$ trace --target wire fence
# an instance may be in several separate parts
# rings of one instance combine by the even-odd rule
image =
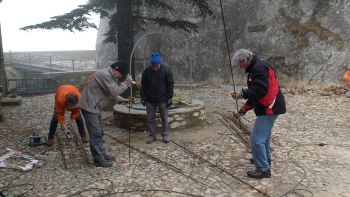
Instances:
[[[68,57],[53,56],[44,54],[45,52],[40,53],[20,52],[10,52],[4,54],[6,68],[7,82],[7,90],[21,95],[25,95],[54,92],[56,88],[60,85],[56,78],[51,76],[50,73],[56,74],[60,73],[60,75],[64,76],[66,71],[68,75],[66,77],[74,77],[74,73],[77,72],[92,71],[96,69],[96,59],[86,58],[88,60],[79,60]],[[74,80],[72,79],[68,81]]]
[[[54,72],[61,71],[65,72],[74,71],[78,71],[95,70],[96,66],[96,59],[90,60],[80,60],[71,58],[55,56],[51,56],[40,54],[31,53],[25,52],[10,52],[4,54],[5,61],[8,65],[13,66],[23,67],[29,69],[34,67],[38,69],[42,68],[42,70]]]

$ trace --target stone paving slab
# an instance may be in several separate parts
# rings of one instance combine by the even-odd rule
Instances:
[[[27,173],[17,171],[0,169],[0,189],[10,196],[16,196],[24,193],[24,196],[80,196],[97,196],[104,193],[108,196],[184,196],[188,195],[209,196],[263,196],[256,191],[236,179],[188,153],[173,143],[165,144],[159,141],[151,145],[144,144],[148,134],[141,132],[131,132],[132,145],[147,153],[180,169],[183,174],[140,153],[131,151],[131,162],[129,163],[129,149],[123,145],[106,136],[105,141],[108,152],[117,158],[112,168],[99,168],[91,166],[84,166],[81,160],[72,158],[68,161],[74,163],[68,170],[64,169],[57,144],[50,148],[44,146],[28,147],[29,137],[35,130],[47,134],[53,110],[54,94],[23,98],[22,106],[3,108],[7,121],[0,124],[0,152],[10,148],[30,153],[39,158],[39,165]],[[272,159],[272,179],[253,180],[246,177],[246,171],[255,168],[249,162],[250,154],[243,146],[235,142],[235,137],[222,125],[214,112],[220,110],[235,110],[234,103],[228,94],[231,89],[224,86],[200,88],[193,92],[186,90],[176,90],[175,93],[190,97],[201,98],[206,103],[207,117],[207,125],[184,130],[171,132],[170,139],[184,146],[212,163],[271,196],[280,196],[290,191],[295,187],[306,190],[301,192],[306,196],[311,196],[310,191],[315,196],[347,196],[350,192],[350,178],[348,178],[350,155],[350,141],[348,108],[350,100],[341,95],[329,94],[329,96],[322,96],[317,92],[320,87],[303,92],[295,93],[286,92],[288,113],[279,117],[273,131],[273,138],[278,140],[279,144],[274,145]],[[111,119],[106,111],[104,118],[106,134],[113,136],[127,143],[128,134],[125,130],[107,126]],[[252,126],[255,116],[251,111],[244,118]],[[89,146],[85,145],[85,149],[89,152]]]

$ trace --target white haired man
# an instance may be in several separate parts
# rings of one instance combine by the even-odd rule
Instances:
[[[279,114],[283,114],[286,113],[286,106],[284,96],[279,87],[275,73],[271,65],[267,62],[259,58],[250,51],[246,49],[239,49],[234,53],[232,60],[232,65],[239,65],[248,74],[247,81],[248,88],[244,89],[240,92],[234,92],[230,95],[235,99],[246,99],[247,101],[239,111],[238,114],[244,116],[248,110],[254,109],[256,116],[254,127],[250,137],[252,153],[253,157],[250,161],[255,164],[256,170],[246,172],[248,177],[258,179],[271,177],[271,160],[270,143],[271,131],[276,120]]]

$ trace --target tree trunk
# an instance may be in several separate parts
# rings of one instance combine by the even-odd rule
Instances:
[[[129,65],[131,51],[134,43],[134,31],[133,27],[132,6],[132,0],[120,0],[117,8],[118,22],[117,27],[118,31],[117,35],[118,49],[118,59],[127,62]],[[134,63],[132,63],[132,68],[131,72],[134,76],[135,72],[135,70]]]
[[[117,27],[118,32],[117,33],[118,55],[118,59],[127,62],[129,66],[130,59],[130,55],[134,44],[134,34],[133,23],[132,10],[133,6],[132,5],[133,1],[131,0],[120,0],[117,9],[118,20]],[[135,79],[135,65],[134,61],[132,61],[131,70],[128,72],[133,74],[132,75],[133,79]],[[130,91],[126,91],[122,96],[127,98],[129,94],[130,96]],[[135,85],[132,89],[133,94],[131,95],[135,96]]]

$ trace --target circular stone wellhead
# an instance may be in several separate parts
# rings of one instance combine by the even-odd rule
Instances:
[[[200,100],[193,99],[191,102],[186,102],[180,101],[172,105],[168,110],[168,118],[169,130],[190,128],[202,124],[206,118],[204,102]],[[140,103],[131,104],[131,108],[129,110],[129,105],[116,105],[113,107],[114,113],[114,126],[127,129],[131,128],[142,131],[147,131],[147,127],[146,108]],[[156,114],[156,126],[161,129],[161,122],[160,117],[158,111]]]

